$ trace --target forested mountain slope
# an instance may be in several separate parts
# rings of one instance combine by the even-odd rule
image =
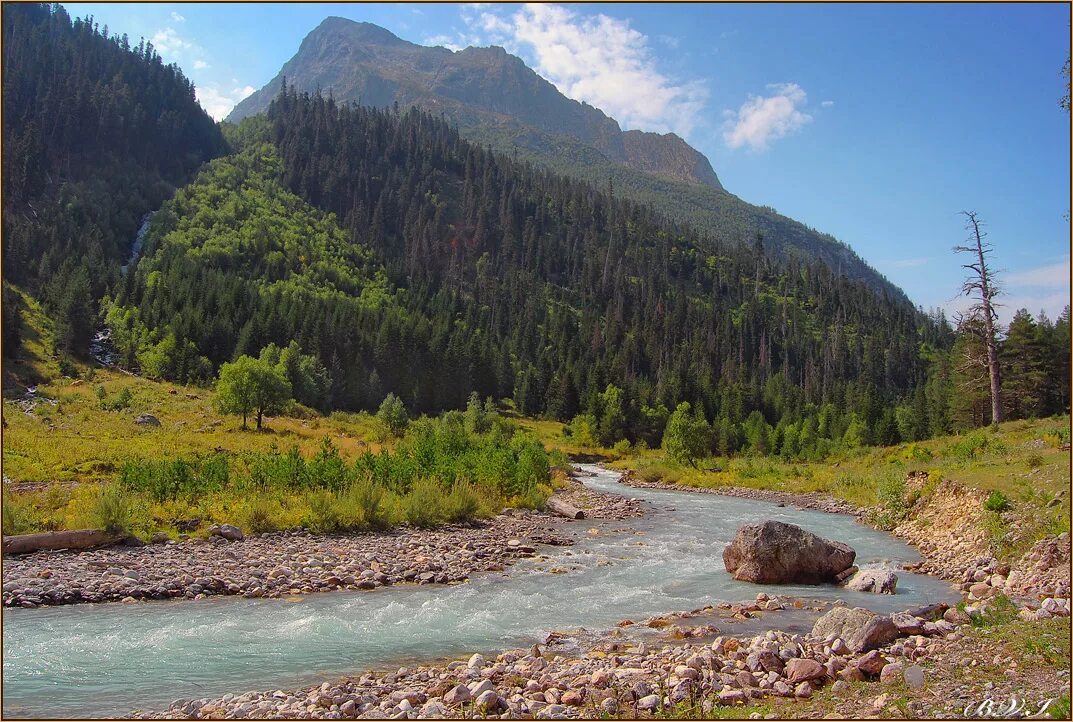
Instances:
[[[729,445],[755,410],[769,420],[812,418],[813,433],[840,437],[852,422],[881,435],[884,424],[894,424],[890,401],[906,398],[925,376],[919,345],[936,341],[941,330],[903,301],[877,295],[869,286],[836,275],[822,263],[773,262],[761,247],[746,248],[670,224],[651,209],[473,145],[442,120],[417,110],[399,112],[338,105],[330,99],[285,90],[263,117],[248,119],[236,135],[251,139],[240,158],[219,161],[154,219],[147,256],[116,303],[157,334],[175,333],[178,348],[188,340],[214,364],[293,338],[330,369],[335,407],[369,407],[388,389],[401,394],[411,408],[424,411],[461,406],[470,392],[512,398],[522,412],[569,419],[580,411],[622,419],[620,433],[657,442],[668,413],[680,400],[695,402],[712,418],[721,419]],[[313,206],[335,215],[342,229],[326,233],[331,242],[303,249],[247,229],[264,221],[260,213],[241,211],[219,223],[265,183],[281,184]],[[374,276],[365,251],[348,251],[340,239],[373,251],[384,264],[388,287],[375,283],[381,303],[371,308],[361,300]],[[279,160],[242,168],[251,149],[266,140],[276,147]],[[252,257],[246,244],[263,235],[274,240]],[[273,209],[278,190],[257,206]],[[194,196],[214,199],[211,204],[189,205]],[[356,273],[359,281],[336,283]]]
[[[708,160],[677,136],[621,130],[617,122],[592,106],[569,99],[514,56],[499,48],[467,48],[458,52],[410,43],[375,25],[334,17],[326,19],[304,39],[297,53],[266,86],[237,105],[228,120],[235,121],[264,111],[286,83],[300,91],[330,93],[336,101],[386,108],[397,104],[404,110],[414,104],[457,125],[465,137],[503,152],[544,165],[557,173],[583,179],[605,190],[612,184],[615,194],[652,206],[672,221],[688,223],[722,240],[751,246],[759,231],[770,254],[780,259],[796,256],[806,261],[819,259],[838,273],[904,300],[904,294],[863,261],[849,246],[766,207],[752,205],[724,190]]]
[[[96,316],[96,301],[115,280],[143,215],[157,207],[206,160],[226,151],[219,127],[197,106],[192,85],[175,65],[165,65],[149,43],[132,47],[126,37],[111,37],[91,21],[72,20],[61,6],[12,3],[3,7],[3,280],[24,286],[41,296],[57,322],[57,341],[65,352],[85,349]]]

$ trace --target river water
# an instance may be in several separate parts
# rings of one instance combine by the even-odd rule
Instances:
[[[297,601],[221,597],[198,600],[3,610],[3,716],[58,717],[110,716],[163,707],[176,698],[197,698],[256,689],[289,688],[413,660],[531,645],[550,630],[582,627],[595,631],[610,628],[619,620],[699,607],[713,602],[750,600],[759,590],[819,599],[844,598],[852,606],[866,606],[881,612],[958,598],[952,586],[933,578],[900,571],[897,595],[873,595],[832,587],[791,586],[763,587],[733,580],[723,568],[721,552],[741,524],[770,518],[795,523],[824,537],[850,543],[863,567],[917,560],[918,554],[902,541],[855,523],[851,517],[715,495],[630,488],[617,484],[617,474],[587,466],[596,476],[583,478],[588,486],[650,501],[654,510],[643,519],[626,522],[572,522],[581,539],[575,547],[545,550],[553,561],[527,560],[513,566],[508,574],[488,573],[456,586],[402,586],[367,592],[334,592],[304,597]],[[567,568],[569,573],[551,574],[549,567]],[[585,533],[594,526],[602,529],[598,536]],[[775,624],[785,612],[767,616]]]

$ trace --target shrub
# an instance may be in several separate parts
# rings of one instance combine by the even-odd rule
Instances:
[[[402,499],[402,508],[405,521],[418,528],[430,528],[438,525],[443,520],[443,512],[441,508],[443,500],[443,489],[437,481],[428,477],[417,480],[412,486],[409,493]]]
[[[111,483],[99,487],[98,492],[90,508],[91,519],[96,527],[110,533],[117,534],[129,533],[133,517],[133,510],[131,501],[128,497],[126,492],[119,484]]]
[[[384,496],[384,489],[369,476],[355,481],[347,489],[344,496],[344,502],[359,523],[367,527],[375,529],[387,527],[390,521],[383,506]]]
[[[308,512],[304,520],[306,526],[311,530],[318,533],[334,533],[343,529],[345,525],[340,510],[337,496],[332,492],[321,488],[310,492],[306,495],[305,500],[308,507]]]
[[[248,501],[240,511],[239,522],[247,532],[256,534],[275,531],[281,527],[277,520],[279,511],[279,504],[258,495]]]
[[[618,456],[622,457],[628,455],[631,450],[631,445],[628,439],[622,439],[614,444],[613,450]]]
[[[1009,510],[1010,506],[1009,499],[1000,490],[994,490],[983,503],[984,509],[997,513],[1001,513]]]
[[[129,408],[133,399],[133,395],[129,387],[125,387],[115,396],[110,399],[103,395],[104,387],[98,387],[98,396],[102,410],[109,411],[120,411]]]
[[[988,601],[982,612],[970,614],[970,618],[974,627],[984,627],[1005,625],[1018,619],[1019,609],[1006,595],[999,595]]]
[[[1033,469],[1041,468],[1044,464],[1044,458],[1039,454],[1032,454],[1027,457],[1026,462],[1028,468]]]
[[[446,520],[455,523],[470,521],[476,516],[480,505],[480,499],[475,488],[467,481],[461,481],[454,484],[449,495],[445,499],[443,506]]]

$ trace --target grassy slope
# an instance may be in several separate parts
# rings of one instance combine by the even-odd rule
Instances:
[[[909,471],[928,471],[931,478],[950,479],[989,491],[998,490],[1011,500],[1016,523],[998,521],[989,532],[998,540],[1016,526],[1014,537],[998,545],[1002,556],[1016,556],[1041,537],[1069,530],[1070,508],[1070,452],[1060,449],[1060,437],[1068,438],[1070,418],[1065,416],[1048,419],[1002,423],[997,430],[986,429],[960,436],[945,437],[891,447],[866,448],[821,462],[786,462],[772,458],[711,458],[700,461],[695,468],[668,460],[661,450],[640,450],[622,456],[608,449],[584,449],[563,435],[563,425],[556,422],[526,420],[521,423],[536,433],[547,448],[558,448],[570,454],[595,454],[607,457],[613,468],[634,470],[642,478],[698,487],[734,486],[795,492],[823,492],[859,506],[880,506],[889,502],[884,491],[896,489]]]

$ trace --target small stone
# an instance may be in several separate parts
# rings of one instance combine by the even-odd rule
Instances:
[[[806,681],[797,685],[794,690],[794,694],[795,698],[803,699],[811,697],[813,693],[812,685]]]
[[[660,705],[660,697],[655,694],[651,694],[642,698],[637,701],[637,708],[640,710],[654,710]]]
[[[850,685],[845,679],[837,679],[831,687],[832,694],[836,695],[840,695],[850,690]]]
[[[826,674],[826,670],[819,662],[809,659],[796,658],[791,660],[786,664],[785,673],[788,680],[791,684],[823,678]]]
[[[443,700],[447,705],[454,706],[461,704],[470,700],[472,696],[469,690],[465,685],[459,684],[450,690],[443,696]]]
[[[468,668],[480,668],[484,666],[485,662],[484,658],[480,653],[476,653],[471,656],[468,662]]]
[[[923,688],[925,676],[923,668],[918,665],[911,665],[904,670],[903,675],[905,682],[911,689],[916,690]]]
[[[902,674],[904,667],[900,662],[893,662],[884,666],[880,673],[880,682],[886,684],[890,684],[898,681],[902,679]]]
[[[874,677],[880,674],[882,670],[887,664],[886,658],[876,650],[872,650],[856,661],[856,668],[865,675]]]

